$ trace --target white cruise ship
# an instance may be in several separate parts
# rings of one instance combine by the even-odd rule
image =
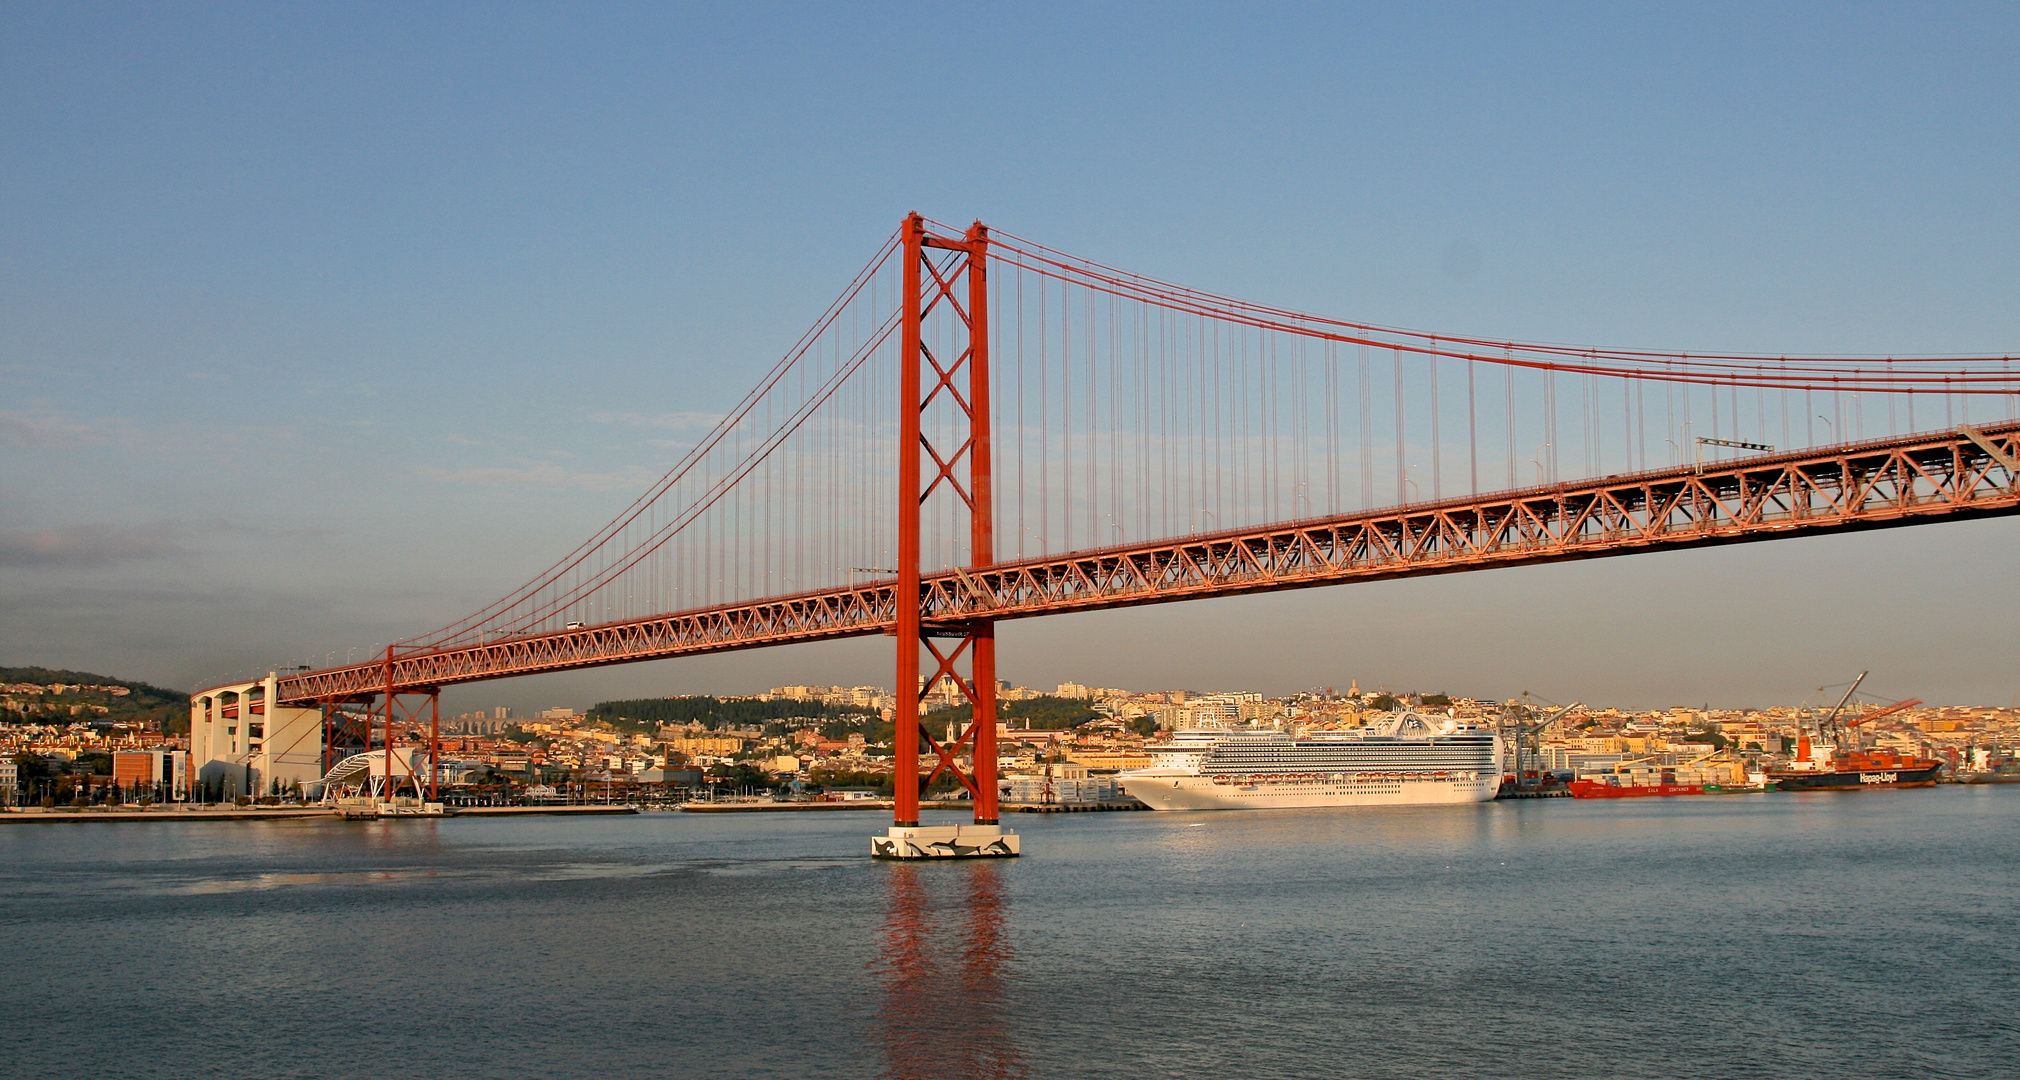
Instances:
[[[1201,810],[1467,803],[1493,800],[1500,786],[1501,740],[1496,730],[1447,717],[1404,712],[1352,731],[1310,733],[1301,737],[1269,731],[1196,730],[1176,732],[1167,743],[1150,746],[1151,767],[1120,774],[1117,779],[1127,793],[1156,810]]]

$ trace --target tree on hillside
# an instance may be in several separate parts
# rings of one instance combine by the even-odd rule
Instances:
[[[1058,730],[1072,728],[1102,716],[1083,700],[1046,695],[1030,699],[998,703],[998,720],[1013,728],[1039,730]],[[933,710],[925,716],[929,724],[944,724],[949,721],[967,722],[973,713],[971,705],[963,705]]]
[[[588,711],[588,720],[605,722],[618,730],[648,734],[658,728],[698,723],[705,728],[762,726],[768,722],[790,719],[859,716],[868,711],[861,707],[792,700],[725,699],[709,696],[689,696],[599,702]]]
[[[77,754],[73,764],[76,769],[85,772],[109,776],[113,770],[113,760],[111,754],[103,751],[87,750]]]

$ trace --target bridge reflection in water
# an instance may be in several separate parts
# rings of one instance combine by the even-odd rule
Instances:
[[[880,1027],[886,1051],[886,1080],[920,1080],[949,1077],[1009,1078],[1026,1076],[1007,1024],[1013,955],[1006,928],[1007,902],[1002,866],[989,862],[965,862],[953,865],[890,865],[888,912],[879,962],[885,986]]]

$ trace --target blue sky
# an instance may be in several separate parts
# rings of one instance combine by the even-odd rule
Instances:
[[[0,663],[58,664],[185,685],[380,643],[463,615],[573,546],[672,460],[663,417],[721,410],[792,342],[907,210],[991,225],[1165,279],[1308,310],[1446,332],[1696,350],[2008,353],[2020,347],[2018,15],[2010,5],[1902,6],[1271,6],[74,5],[0,8]],[[1004,672],[1018,681],[1289,688],[1361,682],[1644,704],[1784,701],[1868,667],[1894,695],[2004,703],[2020,691],[2009,649],[2020,621],[2010,520],[1039,621],[1005,630]],[[888,682],[885,642],[630,667],[456,691],[451,706],[576,704],[633,693],[744,691],[797,681]]]

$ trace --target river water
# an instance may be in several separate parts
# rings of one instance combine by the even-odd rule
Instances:
[[[1541,800],[1449,808],[1010,816],[1027,853],[1017,861],[928,865],[878,864],[865,856],[877,813],[832,813],[330,822],[0,826],[0,904],[8,977],[0,998],[0,1073],[12,1077],[1127,1077],[2015,1077],[2020,1057],[2020,786],[1903,791],[1596,801]]]

